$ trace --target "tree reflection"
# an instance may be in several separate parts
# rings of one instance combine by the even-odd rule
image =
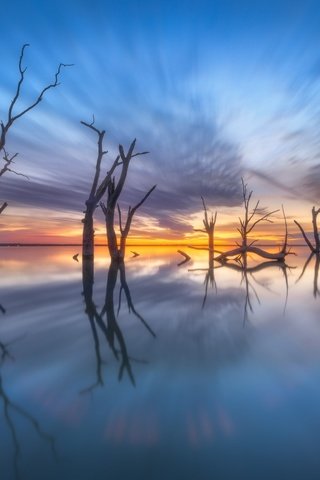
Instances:
[[[311,253],[309,257],[307,259],[305,263],[301,273],[296,282],[297,283],[301,280],[305,273],[312,260],[315,259],[314,268],[313,289],[313,295],[316,299],[319,295],[320,297],[320,292],[318,284],[319,273],[320,261],[320,254],[312,253]]]
[[[43,430],[42,426],[36,418],[21,406],[16,403],[10,398],[5,389],[1,369],[5,360],[9,358],[13,359],[7,345],[0,343],[1,352],[0,377],[0,399],[3,405],[3,413],[4,421],[7,426],[11,436],[13,447],[13,468],[15,479],[20,479],[19,466],[19,460],[22,450],[17,427],[17,415],[29,422],[40,439],[48,443],[54,459],[57,460],[57,454],[55,444],[55,438]]]
[[[257,265],[249,266],[248,257],[246,253],[235,258],[234,262],[223,262],[223,266],[238,272],[241,274],[241,284],[245,284],[245,297],[243,317],[243,324],[245,325],[249,318],[249,314],[254,313],[253,302],[254,297],[259,304],[261,303],[255,284],[267,288],[267,287],[256,279],[255,274],[269,268],[279,268],[283,274],[285,282],[286,290],[284,309],[284,315],[285,313],[288,299],[289,289],[288,275],[286,271],[296,267],[290,267],[283,261],[273,262],[275,261],[270,261],[262,262]]]
[[[240,285],[244,284],[245,290],[245,295],[243,319],[244,325],[249,318],[249,314],[254,312],[253,303],[254,305],[254,298],[259,304],[261,303],[256,286],[261,286],[266,289],[268,289],[268,287],[260,282],[256,277],[255,274],[269,268],[279,268],[282,272],[285,280],[286,292],[284,308],[284,312],[285,314],[288,299],[289,287],[287,271],[296,267],[290,267],[283,261],[279,261],[275,262],[274,260],[266,261],[253,266],[249,266],[249,258],[247,253],[240,254],[232,260],[218,259],[213,257],[213,252],[209,250],[208,268],[204,268],[188,269],[189,272],[203,271],[206,272],[204,282],[204,295],[202,305],[202,309],[204,308],[207,300],[209,285],[217,294],[218,288],[215,276],[215,271],[219,268],[228,268],[241,274],[241,280]]]
[[[205,291],[201,308],[204,309],[206,303],[208,292],[209,285],[217,293],[217,285],[215,277],[215,269],[220,268],[224,265],[219,264],[218,266],[214,264],[214,254],[212,250],[208,250],[208,268],[203,268],[189,269],[190,272],[202,271],[206,272],[204,280],[204,285]]]
[[[143,360],[135,359],[129,355],[126,341],[117,319],[121,309],[122,299],[122,294],[124,293],[129,312],[133,313],[153,337],[157,336],[142,316],[136,309],[134,305],[126,277],[125,262],[117,260],[111,260],[108,271],[107,277],[105,298],[102,310],[99,312],[93,300],[94,270],[94,264],[92,259],[88,258],[83,258],[82,278],[83,280],[83,293],[85,305],[85,312],[88,317],[94,341],[96,361],[96,379],[94,383],[80,392],[86,393],[103,384],[101,347],[98,332],[100,331],[113,354],[114,358],[119,362],[119,368],[118,377],[120,381],[126,371],[132,385],[136,384],[131,362],[147,363]],[[115,301],[116,289],[119,277],[119,293],[117,311],[116,313]]]

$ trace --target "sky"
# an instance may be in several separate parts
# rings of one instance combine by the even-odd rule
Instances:
[[[67,243],[80,241],[84,206],[94,173],[96,138],[80,124],[80,120],[90,121],[94,113],[96,127],[106,130],[105,147],[108,151],[104,165],[106,172],[115,157],[119,143],[127,146],[137,137],[137,148],[150,154],[133,160],[124,194],[119,203],[124,207],[137,202],[155,182],[158,187],[136,217],[131,234],[132,242],[202,242],[201,234],[193,232],[193,227],[201,228],[202,214],[201,194],[212,211],[218,210],[217,237],[221,242],[237,239],[236,222],[241,211],[241,176],[247,182],[261,204],[273,210],[285,205],[292,241],[301,239],[293,221],[295,217],[311,230],[311,207],[320,203],[320,1],[171,0],[153,1],[94,0],[20,1],[14,0],[3,7],[1,62],[0,67],[0,119],[5,119],[19,77],[17,66],[21,45],[29,43],[24,60],[27,69],[19,106],[27,105],[52,78],[59,63],[71,63],[75,66],[63,70],[59,87],[49,92],[38,107],[16,123],[8,135],[7,148],[11,153],[20,152],[14,168],[30,178],[9,174],[0,180],[0,202],[8,201],[9,206],[0,217],[1,242]],[[274,224],[268,224],[256,233],[267,242],[280,242],[284,230],[281,214],[276,214]],[[103,216],[96,210],[96,235],[99,242],[105,239]]]

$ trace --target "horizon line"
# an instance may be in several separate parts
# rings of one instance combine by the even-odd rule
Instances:
[[[0,243],[0,248],[3,247],[51,247],[55,246],[68,247],[81,247],[84,245],[81,243],[32,243],[10,242]],[[150,243],[152,244],[131,244],[126,246],[129,247],[175,247],[180,246],[178,247],[192,248],[192,246],[199,247],[207,248],[205,244],[197,244],[187,245],[183,243],[165,244],[158,243],[160,244]],[[259,243],[260,246],[268,247],[272,247],[281,246],[281,244],[271,243]],[[235,246],[235,243],[225,243],[221,244],[217,244],[216,247],[224,247]],[[297,247],[307,247],[307,244],[291,244],[292,246]],[[97,244],[93,247],[107,247],[107,244]]]

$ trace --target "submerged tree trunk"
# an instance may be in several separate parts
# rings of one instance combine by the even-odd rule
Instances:
[[[201,196],[204,212],[204,217],[203,221],[204,229],[194,229],[194,231],[198,232],[207,233],[208,237],[208,247],[209,251],[213,254],[214,250],[214,233],[217,216],[217,212],[216,211],[214,217],[211,213],[210,219],[208,215],[208,211],[204,198]]]
[[[314,206],[312,209],[312,218],[313,230],[315,242],[315,251],[318,253],[320,253],[320,244],[318,228],[317,223],[317,217],[320,212],[320,209],[316,210]]]
[[[89,202],[86,202],[87,208],[83,222],[83,257],[94,257],[94,237],[93,216],[95,208],[90,205]]]
[[[126,155],[122,146],[123,145],[119,145],[119,156],[122,166],[120,176],[116,183],[115,177],[109,182],[108,189],[108,194],[107,203],[99,202],[105,217],[107,238],[109,253],[112,260],[122,261],[125,257],[126,243],[130,230],[133,217],[138,208],[142,205],[156,187],[156,185],[151,188],[138,204],[133,207],[129,206],[125,226],[122,225],[122,216],[120,207],[118,201],[124,187],[131,159],[134,157],[148,153],[149,152],[134,153],[136,139],[131,144]],[[119,245],[115,228],[115,209],[118,208],[120,236],[120,243]]]
[[[298,221],[294,220],[295,223],[299,228],[306,243],[310,249],[312,253],[319,254],[320,254],[320,243],[318,227],[317,222],[317,218],[320,212],[320,208],[316,210],[314,206],[313,205],[312,212],[312,218],[313,234],[315,242],[315,245],[312,244],[300,223]]]
[[[107,237],[108,247],[111,259],[114,260],[123,260],[124,256],[121,257],[120,252],[118,249],[117,238],[117,237],[114,226],[114,218],[115,214],[114,210],[110,209],[107,213],[105,219],[106,217],[106,221],[107,229],[106,227]]]
[[[106,131],[97,129],[94,125],[94,117],[91,124],[81,121],[80,123],[93,131],[98,136],[97,149],[97,154],[95,172],[89,196],[86,202],[86,207],[84,219],[82,220],[83,226],[83,248],[82,252],[84,257],[94,257],[94,233],[93,218],[96,208],[106,191],[111,181],[113,172],[119,164],[119,155],[114,161],[110,169],[104,177],[101,183],[100,182],[101,165],[103,157],[107,152],[103,150],[103,142]]]

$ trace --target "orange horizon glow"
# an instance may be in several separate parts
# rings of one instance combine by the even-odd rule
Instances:
[[[32,244],[82,244],[82,213],[65,213],[41,209],[26,210],[25,208],[12,206],[5,215],[1,215],[0,236],[0,243],[5,244],[9,243]],[[183,232],[172,232],[169,228],[159,227],[156,217],[136,217],[132,230],[127,242],[128,247],[133,246],[161,245],[165,246],[176,245],[190,245],[207,246],[207,234],[195,232],[193,228],[202,228],[203,212],[200,210],[185,218],[185,228]],[[218,211],[218,217],[215,232],[215,243],[217,247],[225,245],[236,245],[240,240],[240,236],[237,230],[238,226],[238,217],[243,215],[241,206],[236,208],[224,209],[224,213]],[[313,240],[310,206],[302,206],[292,202],[286,210],[289,236],[289,243],[295,245],[304,245],[304,241],[299,230],[292,220],[296,218]],[[260,223],[249,237],[256,240],[260,244],[279,245],[283,243],[285,231],[283,217],[279,214],[274,217],[274,223]],[[95,245],[106,245],[105,225],[96,218],[95,225]]]

